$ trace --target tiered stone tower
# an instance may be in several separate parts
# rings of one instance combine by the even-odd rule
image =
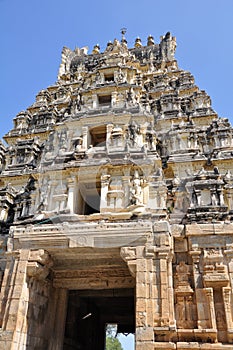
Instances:
[[[168,32],[156,45],[152,36],[148,37],[146,46],[142,45],[140,38],[136,39],[134,48],[129,49],[123,31],[121,41],[109,42],[102,52],[97,44],[89,55],[86,48],[72,50],[63,48],[57,83],[38,93],[34,104],[14,118],[14,127],[4,138],[7,144],[0,143],[0,204],[1,242],[0,263],[1,270],[0,349],[72,350],[104,350],[104,331],[106,323],[118,324],[118,332],[136,334],[135,350],[190,349],[233,349],[233,222],[233,151],[232,128],[227,119],[219,118],[212,108],[209,96],[197,87],[191,74],[179,68],[175,59],[176,39]]]

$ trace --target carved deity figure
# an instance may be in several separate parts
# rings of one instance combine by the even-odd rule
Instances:
[[[50,190],[50,182],[48,178],[44,178],[42,182],[40,187],[40,191],[39,204],[37,209],[38,211],[42,211],[47,209],[48,202],[48,198]]]
[[[217,206],[219,205],[219,201],[218,194],[215,189],[211,191],[211,202],[212,206]]]
[[[24,163],[25,156],[25,152],[23,151],[22,151],[18,153],[16,158],[16,162],[19,163]]]
[[[149,125],[146,131],[146,141],[150,150],[152,150],[156,149],[156,144],[155,131],[154,131],[152,126],[150,125]]]
[[[9,208],[7,204],[5,203],[1,203],[0,212],[0,222],[6,221],[7,220]]]
[[[115,80],[117,84],[121,84],[126,82],[127,80],[127,74],[125,72],[124,73],[120,67],[119,69],[115,74]]]
[[[128,128],[129,135],[128,133],[128,135],[132,145],[133,146],[137,144],[137,137],[140,133],[140,127],[134,123],[131,123]]]
[[[137,104],[138,100],[134,90],[133,88],[130,88],[127,95],[127,105],[129,106]]]
[[[60,155],[64,153],[68,148],[68,144],[67,133],[66,131],[62,131],[60,135],[59,136],[59,153]]]
[[[184,297],[177,296],[177,302],[175,308],[175,312],[176,316],[177,324],[179,328],[184,328],[185,318],[185,308]]]
[[[74,143],[75,151],[79,152],[80,151],[81,151],[83,143],[83,139],[82,137],[78,137],[75,141]]]
[[[130,203],[134,205],[142,204],[142,193],[141,180],[139,176],[139,174],[137,170],[136,169],[133,177],[131,186],[130,191]]]
[[[103,82],[103,80],[101,74],[100,75],[99,70],[96,74],[95,79],[96,84],[102,84]]]
[[[192,295],[178,295],[176,298],[175,312],[177,324],[178,328],[194,328],[195,326],[196,315],[195,308],[193,303],[193,299]]]
[[[76,99],[72,101],[71,106],[71,113],[74,114],[80,111],[81,109],[82,102],[82,98],[80,94],[81,93],[78,93]]]
[[[53,155],[54,147],[54,132],[51,132],[49,135],[44,147],[44,151],[45,157],[44,155],[45,160],[46,160],[50,159]]]

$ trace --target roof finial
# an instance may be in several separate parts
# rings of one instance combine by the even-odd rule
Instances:
[[[121,41],[122,43],[126,43],[127,45],[126,37],[125,39],[125,34],[127,30],[127,28],[122,28],[121,31],[122,37]]]

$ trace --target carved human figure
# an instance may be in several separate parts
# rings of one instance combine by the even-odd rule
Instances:
[[[195,200],[196,204],[196,205],[201,206],[201,190],[198,190],[194,188],[193,193],[193,199]]]
[[[50,180],[49,182],[48,178],[44,178],[41,185],[40,190],[40,195],[39,200],[38,211],[45,210],[48,204],[48,198],[50,190]]]
[[[155,133],[152,127],[151,126],[147,129],[146,136],[146,140],[148,144],[150,150],[154,150],[156,148],[155,143]]]
[[[133,105],[134,105],[136,101],[135,98],[135,94],[133,89],[131,88],[130,88],[127,94],[127,102],[128,106]]]
[[[182,149],[182,140],[180,135],[179,132],[176,136],[177,145],[177,149],[179,150]]]
[[[178,328],[183,328],[185,323],[185,308],[184,297],[178,296],[177,297],[177,301],[175,307],[175,311],[177,323]]]
[[[59,139],[59,153],[62,153],[66,151],[68,147],[68,144],[67,135],[66,131],[62,131],[64,132],[61,132]]]
[[[80,94],[79,92],[75,100],[72,101],[71,107],[71,111],[72,115],[74,113],[76,113],[81,110],[82,99]]]
[[[218,195],[216,191],[216,189],[213,189],[211,192],[211,202],[212,206],[218,206],[219,204],[219,200]]]
[[[203,141],[203,151],[204,153],[208,153],[209,151],[209,146],[208,141],[206,137],[207,136],[204,136]]]
[[[83,139],[84,138],[80,137],[76,139],[74,144],[75,148],[75,151],[79,152],[82,148],[83,143]]]
[[[127,74],[125,72],[124,73],[120,67],[119,69],[115,74],[115,79],[117,84],[121,84],[126,82],[127,78]]]
[[[186,317],[188,322],[189,320],[189,323],[194,321],[195,318],[193,305],[193,297],[190,295],[186,297]]]
[[[140,128],[134,123],[131,123],[128,128],[129,134],[128,133],[129,137],[129,138],[131,142],[133,147],[135,145],[137,140],[137,136],[140,132]]]
[[[195,190],[196,189],[193,189],[191,197],[191,207],[195,207],[198,203],[197,194]]]
[[[139,176],[139,174],[137,170],[136,169],[133,177],[131,186],[130,191],[130,200],[131,204],[135,205],[142,204],[142,195],[141,180]]]
[[[9,209],[8,205],[7,205],[4,203],[2,203],[0,209],[0,222],[8,220],[7,219]]]
[[[193,146],[194,148],[198,148],[199,146],[198,147],[198,142],[199,138],[197,134],[194,133],[193,138]]]
[[[100,75],[99,70],[96,74],[95,79],[96,84],[102,84],[103,82],[103,80],[101,74]]]
[[[54,147],[54,132],[51,132],[49,135],[44,147],[45,160],[46,160],[50,159],[53,155]]]
[[[22,152],[19,152],[16,158],[17,163],[23,163],[24,162],[25,154],[25,153],[21,151]]]
[[[176,175],[175,175],[172,181],[173,188],[172,192],[175,193],[175,192],[178,188],[180,184],[180,178]]]

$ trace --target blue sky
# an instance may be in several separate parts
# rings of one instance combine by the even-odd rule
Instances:
[[[0,82],[0,138],[12,127],[12,121],[16,114],[33,103],[35,96],[39,91],[55,82],[61,57],[62,46],[67,46],[71,48],[89,46],[90,51],[97,42],[104,50],[108,41],[120,37],[120,29],[126,26],[127,32],[126,36],[130,47],[134,45],[135,37],[140,36],[144,44],[148,35],[152,34],[158,43],[161,36],[170,30],[177,38],[177,48],[176,57],[181,68],[191,71],[194,76],[199,87],[205,90],[211,97],[214,108],[220,116],[232,118],[233,83],[233,0],[197,0],[193,1],[183,0],[126,0],[122,1],[102,0],[97,1],[61,0],[0,0],[0,43],[1,47],[0,64],[1,77]]]

